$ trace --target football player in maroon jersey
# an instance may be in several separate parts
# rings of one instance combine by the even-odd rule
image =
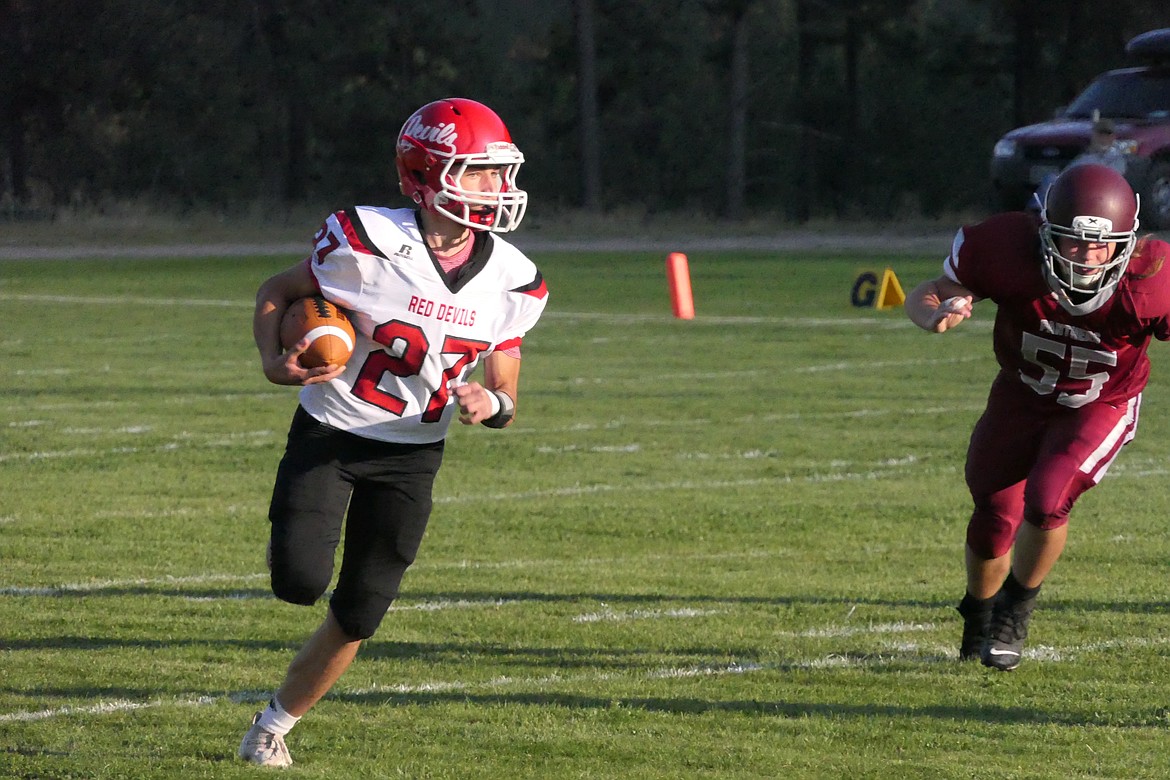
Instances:
[[[1070,509],[1080,496],[1100,481],[1124,445],[1134,438],[1142,392],[1150,372],[1147,349],[1151,339],[1170,340],[1170,245],[1151,237],[1137,237],[1139,200],[1125,178],[1108,167],[1090,164],[1067,168],[1054,182],[1039,215],[1017,212],[999,214],[959,230],[940,276],[915,287],[904,304],[910,320],[925,330],[941,334],[963,323],[979,300],[990,299],[997,304],[993,342],[999,369],[984,412],[971,435],[964,474],[975,506],[966,531],[967,590],[957,609],[965,620],[959,655],[1008,672],[1019,665],[1037,593],[1065,546]]]
[[[528,195],[515,184],[523,158],[500,118],[486,105],[459,97],[427,103],[407,120],[396,139],[396,164],[401,192],[414,202],[407,208],[359,206],[332,213],[315,236],[311,256],[262,283],[257,296],[252,328],[265,375],[272,383],[302,386],[270,502],[269,562],[273,594],[290,604],[314,605],[332,583],[335,551],[345,532],[341,568],[322,623],[288,666],[284,680],[244,736],[237,755],[257,765],[283,767],[293,763],[283,737],[335,683],[354,660],[362,641],[373,635],[396,596],[403,574],[415,559],[432,508],[432,488],[451,421],[503,429],[514,420],[523,335],[538,322],[548,299],[539,269],[519,250],[499,236],[520,225]],[[282,315],[293,300],[320,294],[347,312],[355,330],[355,352],[345,365],[304,369],[297,360],[309,341],[283,351],[278,332]],[[483,363],[483,384],[469,377]]]

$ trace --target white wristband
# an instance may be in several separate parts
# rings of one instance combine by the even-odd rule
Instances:
[[[498,415],[501,409],[501,402],[499,397],[494,391],[487,390],[491,404],[491,413],[487,416],[492,417]]]

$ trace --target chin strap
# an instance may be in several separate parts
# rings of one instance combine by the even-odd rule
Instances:
[[[481,421],[484,426],[497,429],[506,427],[515,416],[515,405],[513,399],[505,392],[493,390],[487,390],[493,400],[493,409],[497,409],[493,415]]]

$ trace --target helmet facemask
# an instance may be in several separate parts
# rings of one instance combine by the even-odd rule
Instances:
[[[1062,188],[1059,198],[1061,215],[1054,215],[1051,188],[1041,213],[1042,224],[1040,230],[1043,254],[1043,270],[1046,281],[1065,310],[1074,315],[1083,315],[1101,308],[1114,293],[1126,270],[1137,241],[1139,199],[1122,179],[1116,191],[1109,207],[1092,207],[1087,199],[1081,203],[1076,183],[1080,181],[1081,192],[1104,192],[1110,184],[1092,180],[1094,172],[1077,172],[1072,180],[1072,189]],[[1058,243],[1061,238],[1088,243],[1112,244],[1112,254],[1105,263],[1097,264],[1064,256]],[[1110,170],[1107,175],[1121,177]],[[1129,224],[1114,224],[1115,219]]]
[[[517,175],[524,158],[498,116],[486,106],[466,99],[454,98],[434,102],[418,110],[403,126],[396,145],[396,160],[402,192],[424,209],[471,229],[502,233],[517,229],[525,213],[528,195],[517,186]],[[500,172],[500,187],[496,192],[465,188],[462,183],[465,173],[477,167],[497,168]]]
[[[1085,295],[1094,295],[1106,288],[1115,287],[1128,264],[1136,242],[1135,231],[1113,231],[1109,220],[1096,217],[1078,217],[1074,218],[1072,226],[1067,227],[1046,223],[1042,231],[1045,255],[1060,286],[1069,292]],[[1064,256],[1060,251],[1057,240],[1061,236],[1082,242],[1115,244],[1112,258],[1104,264],[1084,263]]]
[[[522,220],[527,207],[527,193],[517,187],[516,178],[520,167],[524,160],[523,156],[513,144],[498,142],[489,145],[484,154],[464,155],[449,159],[438,174],[441,189],[435,194],[431,205],[434,211],[457,223],[475,229],[502,233],[514,230]],[[499,192],[468,191],[461,186],[462,178],[470,167],[500,167],[502,180]]]

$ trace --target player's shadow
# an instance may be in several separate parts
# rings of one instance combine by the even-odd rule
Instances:
[[[1090,713],[993,704],[941,704],[908,706],[838,702],[773,701],[740,699],[723,700],[688,697],[609,697],[557,692],[473,693],[463,691],[429,692],[378,692],[335,695],[338,700],[368,704],[429,706],[455,703],[491,707],[516,706],[550,707],[571,710],[612,710],[617,708],[676,715],[696,715],[727,713],[748,716],[783,718],[856,719],[927,718],[956,722],[973,721],[1007,724],[1036,724],[1070,726],[1146,727],[1162,723],[1164,712],[1136,713],[1132,723],[1118,723],[1115,714],[1103,715],[1099,720]]]
[[[801,606],[869,606],[887,608],[940,609],[953,612],[958,599],[910,599],[878,598],[859,595],[829,595],[803,594],[748,595],[580,592],[556,593],[552,592],[495,590],[479,591],[426,591],[404,590],[391,609],[404,612],[446,602],[456,603],[477,602],[489,603],[524,602],[572,604],[593,611],[616,604],[625,606],[718,604],[786,607]],[[34,597],[40,598],[91,599],[137,596],[157,596],[195,600],[276,600],[268,588],[192,587],[164,587],[135,585],[55,590],[49,588],[28,593],[0,593],[11,598]],[[1170,611],[1170,601],[1133,601],[1045,598],[1042,605],[1045,612],[1099,612],[1129,614],[1156,614]],[[323,606],[329,597],[327,593],[317,604]]]
[[[953,615],[959,599],[898,599],[848,595],[782,594],[762,596],[746,595],[582,592],[574,593],[547,593],[527,591],[404,591],[398,605],[402,610],[415,603],[495,601],[500,602],[542,602],[575,604],[594,611],[601,605],[620,605],[632,607],[652,605],[687,606],[697,604],[751,605],[784,607],[803,606],[868,606],[888,608],[942,609]],[[1047,598],[1043,597],[1042,609],[1046,612],[1100,612],[1134,614],[1155,614],[1170,611],[1170,601],[1123,601]]]
[[[329,700],[375,707],[470,705],[482,707],[514,707],[519,706],[576,710],[612,711],[616,708],[668,715],[732,714],[747,717],[791,719],[815,718],[833,721],[844,719],[933,719],[942,721],[1079,727],[1146,728],[1163,726],[1167,716],[1166,709],[1136,710],[1120,721],[1116,713],[1070,708],[1048,709],[1023,705],[947,701],[945,696],[934,703],[906,705],[836,701],[818,702],[794,700],[736,699],[654,696],[610,696],[550,691],[474,692],[465,689],[446,691],[394,691],[330,692]],[[82,686],[76,685],[38,688],[36,696],[43,702],[54,700],[73,702],[86,699],[144,701],[159,698],[161,689],[151,686]],[[238,703],[265,701],[270,690],[228,693],[209,691],[207,696],[224,698]],[[27,695],[28,691],[0,686],[0,693]],[[808,672],[806,667],[793,667],[793,671]],[[784,673],[786,667],[779,665],[773,670]]]
[[[647,666],[647,651],[643,648],[597,647],[577,647],[568,645],[530,646],[485,642],[410,642],[375,639],[364,642],[359,655],[365,661],[421,662],[428,664],[464,665],[472,658],[519,667],[554,670],[589,669],[624,671],[643,669]],[[304,639],[174,638],[165,639],[71,635],[60,635],[33,639],[0,639],[0,652],[41,651],[65,651],[103,653],[126,651],[164,652],[197,649],[210,656],[219,653],[270,653],[281,656],[293,653],[302,645]],[[661,656],[677,664],[706,665],[714,658],[736,658],[742,663],[754,663],[759,647],[695,644],[661,650]]]
[[[131,585],[88,588],[27,588],[28,593],[10,592],[0,594],[12,598],[29,597],[44,598],[81,599],[113,598],[139,596],[156,596],[210,601],[231,600],[276,599],[269,588],[235,588],[213,587],[200,588],[182,587],[162,587],[146,585]]]
[[[374,639],[363,645],[361,655],[365,660],[421,661],[437,664],[466,665],[470,656],[516,667],[556,670],[585,669],[603,669],[609,671],[639,670],[647,668],[647,649],[639,647],[578,647],[567,645],[530,646],[495,643],[440,643],[381,641]],[[712,659],[733,658],[749,663],[754,662],[761,649],[757,646],[701,645],[697,644],[662,649],[660,658],[670,658],[670,663],[685,665],[708,665]]]

